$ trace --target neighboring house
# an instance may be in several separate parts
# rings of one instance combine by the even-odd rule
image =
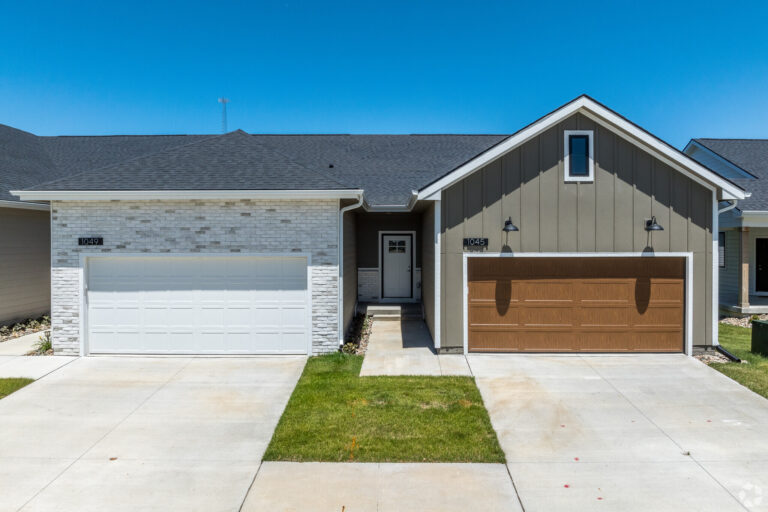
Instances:
[[[746,315],[768,313],[768,139],[692,139],[684,149],[685,153],[746,190],[749,195],[747,199],[720,204],[719,229],[719,294],[721,311],[726,314]]]
[[[716,242],[718,200],[744,199],[744,190],[591,99],[583,95],[512,135],[250,135],[241,131],[206,138],[15,191],[23,201],[50,201],[53,342],[56,353],[298,354],[337,351],[359,302],[421,302],[425,320],[438,352],[546,351],[551,352],[686,352],[717,344],[717,301],[712,292],[717,277]]]
[[[199,136],[167,136],[155,137],[139,136],[117,137],[42,137],[0,124],[0,325],[50,312],[50,274],[51,266],[49,205],[38,202],[22,201],[9,190],[23,188],[85,170],[92,169],[194,140]]]

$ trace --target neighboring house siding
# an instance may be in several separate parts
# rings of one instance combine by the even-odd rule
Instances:
[[[349,327],[354,316],[357,300],[357,256],[356,233],[356,214],[353,212],[346,212],[344,216],[343,224],[344,234],[343,260],[344,264],[343,281],[343,311],[344,331],[345,335]]]
[[[80,255],[84,253],[134,254],[191,253],[280,253],[303,252],[311,255],[310,271],[312,290],[312,344],[314,353],[332,352],[338,349],[338,201],[239,200],[235,201],[114,201],[106,202],[84,201],[52,202],[52,328],[55,353],[76,355],[79,351],[80,301]],[[78,247],[77,238],[83,236],[103,236],[104,247]]]
[[[0,274],[0,325],[48,313],[50,309],[50,221],[49,212],[0,207]]]
[[[728,230],[723,232],[725,239],[725,267],[719,267],[719,300],[721,304],[736,304],[738,300],[738,289],[739,285],[738,281],[739,271],[740,252],[739,243],[739,232],[735,230]]]
[[[490,252],[642,252],[648,247],[649,233],[644,230],[644,221],[653,214],[665,229],[652,235],[652,248],[658,252],[693,252],[693,345],[711,344],[712,296],[712,192],[611,132],[578,113],[442,192],[441,348],[461,348],[463,343],[463,237],[488,237]],[[564,183],[563,156],[563,133],[565,129],[594,129],[595,183]],[[502,231],[504,220],[510,216],[521,231],[506,236]]]
[[[434,203],[431,201],[429,206],[423,213],[421,219],[421,242],[423,259],[422,260],[421,283],[422,290],[421,290],[425,321],[433,339],[435,338],[434,308],[435,287],[434,270],[434,249],[435,245],[434,234]]]

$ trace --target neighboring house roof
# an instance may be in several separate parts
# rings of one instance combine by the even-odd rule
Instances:
[[[710,150],[729,163],[738,167],[747,173],[753,175],[755,179],[747,178],[732,178],[733,181],[752,194],[749,198],[739,201],[738,208],[743,211],[768,211],[768,139],[723,139],[697,138],[692,141]]]

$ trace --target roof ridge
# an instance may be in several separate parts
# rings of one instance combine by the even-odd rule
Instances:
[[[37,137],[46,139],[71,138],[106,138],[129,137],[129,138],[136,137],[205,137],[207,138],[215,136],[219,136],[222,134],[197,134],[183,133],[181,134],[113,134],[91,135],[36,135]]]
[[[83,175],[89,173],[107,169],[146,157],[163,153],[201,143],[212,139],[226,136],[233,132],[229,132],[230,133],[216,135],[208,137],[195,141],[170,148],[165,148],[160,150],[147,153],[122,160],[103,166],[74,173],[51,180],[37,184],[35,187],[40,187],[60,181]],[[53,160],[47,150],[43,149],[46,155]]]

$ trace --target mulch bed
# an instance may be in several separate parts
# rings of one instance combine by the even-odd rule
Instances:
[[[3,342],[23,336],[45,331],[50,329],[50,318],[47,316],[43,316],[38,318],[25,320],[17,323],[0,326],[0,342]]]
[[[751,323],[753,319],[764,320],[768,320],[768,314],[763,314],[761,315],[756,315],[741,317],[727,317],[720,320],[720,323],[730,325],[741,327],[750,328],[752,327]]]
[[[345,339],[344,351],[348,353],[353,353],[357,355],[364,355],[366,350],[372,329],[373,317],[369,315],[359,314],[353,318],[352,323]]]

